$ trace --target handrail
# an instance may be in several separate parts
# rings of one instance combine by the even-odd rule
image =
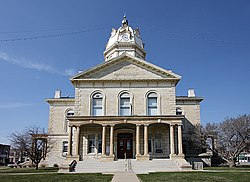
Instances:
[[[69,164],[69,172],[74,172],[75,170],[75,169],[77,162],[78,161],[74,160]]]
[[[126,159],[125,170],[126,171],[133,171],[132,168],[132,166],[131,159]]]

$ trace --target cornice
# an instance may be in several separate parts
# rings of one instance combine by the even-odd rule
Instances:
[[[137,48],[144,53],[144,56],[146,56],[146,54],[145,50],[140,47],[139,45],[134,42],[117,42],[119,41],[116,42],[110,47],[106,50],[105,50],[103,54],[105,55],[115,48],[122,47],[122,46],[129,47],[135,47]]]
[[[69,122],[69,126],[74,127],[74,126],[79,127],[83,125],[90,124],[96,124],[104,126],[111,125],[113,126],[117,124],[135,124],[146,125],[158,123],[169,124],[173,125],[177,124],[181,124],[184,117],[183,115],[179,116],[175,115],[170,115],[168,116],[163,115],[159,116],[95,116],[97,117],[91,116],[73,116],[67,117],[67,118]]]
[[[199,101],[200,102],[204,100],[204,98],[202,97],[194,97],[180,96],[176,96],[176,101]]]
[[[89,82],[87,83],[92,82],[122,82],[120,81],[125,82],[162,82],[171,81],[176,82],[180,80],[178,79],[172,78],[152,79],[148,78],[150,79],[144,78],[146,79],[74,79],[74,81],[83,82]]]
[[[101,121],[105,120],[110,121],[110,120],[115,121],[121,121],[127,120],[125,121],[132,120],[180,120],[184,118],[184,116],[182,115],[165,115],[147,116],[143,115],[141,116],[135,115],[133,116],[69,116],[66,118],[70,121],[77,121],[92,120]]]
[[[68,134],[67,133],[63,134],[53,134],[49,133],[48,136],[59,136],[57,137],[61,136],[64,137],[64,136],[68,136]]]
[[[49,98],[51,99],[46,99],[46,102],[50,103],[59,102],[75,102],[75,98]]]

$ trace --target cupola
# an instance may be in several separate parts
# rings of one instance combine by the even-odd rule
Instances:
[[[111,32],[111,35],[106,45],[106,50],[105,48],[104,55],[105,61],[107,61],[121,55],[126,52],[128,54],[139,58],[145,60],[146,53],[144,49],[144,44],[141,39],[140,34],[139,28],[133,29],[133,28],[129,26],[128,21],[125,15],[124,14],[121,27],[117,29],[117,30],[113,28]]]

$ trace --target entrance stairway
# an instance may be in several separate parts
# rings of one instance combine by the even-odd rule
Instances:
[[[146,174],[150,172],[164,172],[175,171],[179,171],[183,170],[178,166],[180,166],[177,161],[168,159],[156,159],[148,161],[138,161],[135,159],[126,159],[128,160],[122,159],[117,160],[119,161],[104,162],[97,159],[88,159],[81,161],[77,162],[77,164],[75,170],[76,173],[112,173],[126,171],[133,171],[137,174]]]
[[[97,159],[88,159],[81,161],[77,162],[76,169],[75,167],[75,172],[80,173],[111,173],[125,171],[125,165],[127,161],[123,160],[113,161],[106,161],[104,162]]]
[[[176,161],[168,159],[153,159],[155,160],[145,161],[139,161],[133,160],[131,161],[132,169],[136,174],[146,173],[153,172],[165,172],[176,171],[180,171],[181,169],[176,162]]]

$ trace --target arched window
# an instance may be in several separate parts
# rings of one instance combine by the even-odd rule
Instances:
[[[158,114],[157,107],[157,94],[153,92],[153,93],[148,94],[147,99],[147,114],[150,115],[156,115]]]
[[[182,115],[182,108],[178,108],[180,107],[176,108],[176,115]]]
[[[93,95],[92,98],[92,116],[102,116],[103,114],[103,97],[101,93],[97,93]]]
[[[119,115],[122,116],[127,116],[132,114],[131,109],[130,97],[129,93],[122,93],[120,96],[120,100],[119,105],[120,103]]]

